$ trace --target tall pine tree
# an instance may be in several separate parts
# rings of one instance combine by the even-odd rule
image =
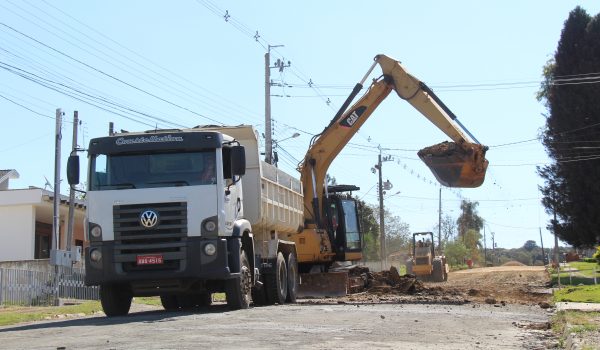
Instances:
[[[576,7],[570,14],[564,25],[554,58],[544,69],[545,81],[542,85],[539,97],[545,100],[548,112],[543,138],[543,142],[549,155],[553,160],[553,164],[538,168],[538,172],[545,182],[541,189],[543,196],[542,202],[548,213],[557,216],[548,227],[562,240],[576,246],[591,246],[600,243],[600,69],[600,14],[593,18],[580,7]]]

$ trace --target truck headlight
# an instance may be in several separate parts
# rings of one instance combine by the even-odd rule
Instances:
[[[211,220],[207,220],[204,224],[204,229],[209,232],[213,232],[216,228],[216,224],[215,222]]]
[[[206,243],[204,247],[204,251],[206,255],[211,256],[215,254],[217,249],[216,250],[216,246],[212,243]]]
[[[98,249],[92,249],[90,253],[90,260],[94,262],[99,262],[102,258],[102,254],[100,250]]]
[[[95,225],[91,228],[90,233],[91,237],[96,238],[96,239],[100,238],[102,234],[102,230],[100,226],[99,225]]]

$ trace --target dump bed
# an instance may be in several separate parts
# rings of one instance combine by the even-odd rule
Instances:
[[[303,224],[303,191],[300,180],[261,160],[259,151],[257,134],[253,127],[248,125],[216,127],[207,127],[202,130],[218,131],[236,139],[245,147],[246,161],[246,174],[242,177],[243,193],[243,205],[244,217],[250,221],[255,235],[265,235],[272,231],[276,231],[280,233],[294,233],[299,231]]]

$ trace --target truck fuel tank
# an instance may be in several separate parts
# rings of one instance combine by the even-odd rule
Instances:
[[[478,187],[483,183],[488,164],[488,160],[484,157],[488,147],[478,144],[465,142],[461,143],[449,142],[443,142],[435,145],[423,148],[417,153],[419,157],[428,167],[440,183],[445,186],[463,188],[471,188]]]

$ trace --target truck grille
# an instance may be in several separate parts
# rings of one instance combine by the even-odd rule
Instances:
[[[167,270],[179,270],[186,255],[185,247],[187,232],[187,202],[171,202],[169,203],[151,203],[128,205],[118,205],[113,207],[113,214],[115,245],[115,263],[120,263],[124,272]],[[140,214],[147,210],[153,210],[159,215],[159,221],[157,226],[149,229],[140,224]],[[137,265],[136,260],[137,255],[162,255],[165,263],[157,265]]]

